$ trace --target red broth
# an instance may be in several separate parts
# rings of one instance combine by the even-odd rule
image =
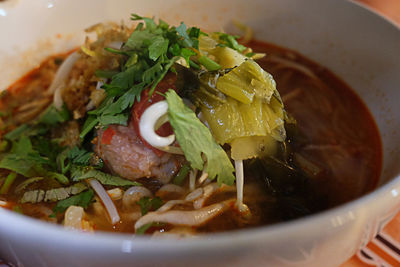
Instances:
[[[379,133],[373,118],[362,100],[340,79],[330,71],[296,52],[270,44],[254,40],[248,45],[256,52],[267,53],[266,57],[257,61],[264,69],[273,75],[287,111],[297,122],[297,136],[290,140],[295,164],[302,166],[311,174],[306,186],[301,182],[288,181],[277,187],[302,187],[293,189],[289,195],[284,192],[278,192],[264,181],[270,179],[261,171],[255,172],[254,162],[245,162],[246,168],[254,171],[246,172],[244,200],[252,212],[251,218],[244,218],[234,211],[226,212],[193,231],[200,232],[216,232],[270,224],[307,215],[342,204],[375,189],[380,174],[382,162],[382,149]],[[12,85],[0,100],[0,111],[8,113],[3,119],[3,131],[12,130],[19,121],[12,120],[10,115],[27,112],[28,119],[32,119],[48,105],[52,99],[41,94],[49,85],[59,64],[68,54],[50,57],[37,68]],[[63,219],[59,214],[56,218],[48,217],[55,204],[17,204],[19,195],[9,193],[5,199],[10,202],[9,208],[33,217],[60,224]],[[110,224],[105,214],[99,215],[94,205],[87,210],[88,219],[92,221],[95,230],[127,232],[134,232],[134,222],[121,212],[121,222],[114,227]],[[211,204],[235,197],[235,192],[223,192],[210,198],[206,204]],[[20,110],[26,103],[26,99],[42,103],[43,107],[29,115],[29,109]],[[142,183],[152,191],[157,191],[161,186],[156,180],[144,179]],[[24,179],[19,177],[10,192]],[[117,208],[122,209],[122,201],[115,201]],[[184,204],[175,208],[183,210],[189,209]],[[102,205],[97,203],[97,209]],[[164,226],[165,231],[170,226]]]
[[[382,163],[382,147],[378,128],[370,112],[362,101],[349,86],[329,70],[294,51],[274,45],[258,41],[252,41],[249,45],[257,52],[262,52],[268,55],[262,59],[258,60],[259,64],[267,71],[273,75],[287,111],[296,119],[299,130],[305,138],[297,148],[300,154],[320,167],[324,170],[314,181],[316,188],[329,199],[329,206],[340,204],[360,196],[370,191],[376,187],[380,174]]]

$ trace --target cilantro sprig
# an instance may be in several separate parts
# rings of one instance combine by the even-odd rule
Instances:
[[[188,65],[198,65],[191,60],[191,57],[197,55],[196,50],[198,50],[199,42],[198,38],[201,32],[199,28],[193,27],[188,28],[183,22],[178,27],[172,26],[161,20],[157,24],[154,19],[140,16],[136,14],[132,14],[131,19],[134,21],[140,21],[126,42],[120,49],[106,48],[108,52],[121,55],[123,59],[119,72],[102,70],[95,71],[97,76],[111,79],[108,83],[104,84],[102,88],[106,91],[107,97],[99,107],[95,110],[88,112],[88,116],[80,134],[82,139],[96,126],[106,127],[110,124],[118,124],[127,125],[130,110],[135,101],[140,101],[141,92],[146,88],[150,89],[150,96],[158,84],[172,67],[175,62],[181,58],[185,60]]]

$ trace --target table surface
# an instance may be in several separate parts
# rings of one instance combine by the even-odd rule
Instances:
[[[381,233],[363,249],[346,262],[340,267],[350,267],[385,266],[400,266],[400,213],[389,223],[388,223]],[[356,0],[371,7],[397,24],[400,25],[400,0]],[[9,267],[0,261],[0,267]]]

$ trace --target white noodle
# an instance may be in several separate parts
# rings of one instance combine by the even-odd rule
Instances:
[[[201,175],[198,180],[199,184],[201,184],[208,178],[208,174],[209,173],[205,172],[205,167],[204,167]]]
[[[174,184],[164,184],[157,192],[157,194],[162,193],[172,193],[183,194],[185,191],[182,187]]]
[[[122,47],[123,43],[122,41],[114,41],[110,43],[109,42],[108,47],[115,49],[120,49]]]
[[[80,54],[76,52],[73,53],[67,57],[58,69],[52,82],[47,91],[48,93],[53,94],[54,94],[53,99],[54,106],[58,109],[61,109],[63,102],[61,94],[62,94],[62,91],[66,84],[66,81],[76,61],[80,58]]]
[[[283,58],[274,56],[270,56],[268,59],[268,60],[276,63],[280,63],[285,67],[291,68],[296,70],[311,78],[319,80],[319,78],[315,75],[313,71],[308,68],[293,61],[288,60]]]
[[[169,210],[172,209],[173,206],[186,203],[188,201],[182,200],[171,200],[167,202],[156,211],[159,212],[164,212]]]
[[[109,215],[111,222],[113,225],[119,222],[120,221],[120,217],[116,208],[113,202],[110,197],[107,193],[104,188],[100,183],[100,182],[95,179],[89,179],[88,182],[92,187],[95,191],[101,200],[104,205],[106,210]]]
[[[249,210],[247,206],[243,203],[243,198],[244,180],[243,161],[241,160],[235,160],[235,166],[236,180],[237,198],[236,205],[239,211],[242,212],[246,212]]]
[[[107,79],[102,79],[102,81],[98,81],[96,85],[96,90],[100,90],[103,88],[101,88],[104,84],[106,80]]]
[[[193,201],[199,198],[203,195],[204,191],[203,188],[198,188],[188,194],[185,199],[185,200],[189,201]]]
[[[206,200],[215,192],[220,189],[219,185],[216,183],[212,183],[204,187],[203,188],[203,195],[199,198],[194,201],[193,205],[195,209],[199,209],[203,207]]]
[[[228,200],[223,202],[222,202],[211,205],[198,210],[188,211],[176,210],[172,210],[164,212],[150,212],[145,215],[138,220],[135,224],[135,228],[136,230],[142,226],[149,223],[154,222],[160,222],[172,224],[176,225],[191,226],[198,226],[203,224],[230,208],[232,200]]]
[[[195,183],[197,174],[197,170],[192,170],[190,171],[189,180],[189,185],[190,191],[196,190],[195,189]]]

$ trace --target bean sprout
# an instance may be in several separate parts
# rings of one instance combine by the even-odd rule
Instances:
[[[121,220],[120,219],[120,218],[117,210],[113,202],[110,197],[107,193],[102,185],[95,179],[89,179],[88,182],[92,187],[95,191],[103,203],[107,212],[108,213],[111,220],[111,223],[114,225]]]
[[[236,205],[238,209],[241,213],[247,213],[249,212],[249,208],[243,202],[243,198],[244,180],[243,161],[244,160],[235,160],[235,168],[236,178],[237,198]]]
[[[53,80],[47,91],[49,92],[47,93],[54,93],[53,100],[54,105],[57,109],[61,109],[61,108],[63,104],[62,95],[62,91],[66,85],[66,81],[75,63],[80,57],[80,55],[76,52],[74,52],[66,58],[57,71]]]

